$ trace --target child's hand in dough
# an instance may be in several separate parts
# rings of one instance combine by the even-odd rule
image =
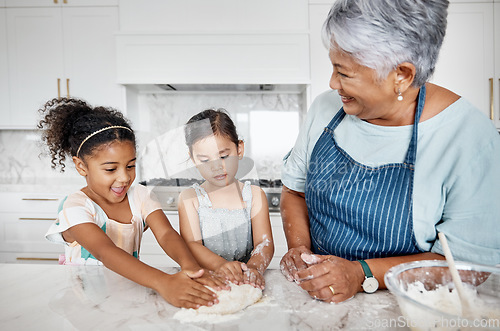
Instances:
[[[226,283],[225,278],[224,278],[212,271],[206,270],[204,270],[204,272],[202,276],[195,278],[191,278],[193,279],[199,283],[203,285],[207,286],[217,291],[220,290],[229,290],[230,288],[228,284]]]
[[[245,284],[249,284],[257,288],[259,288],[263,290],[265,287],[265,281],[263,276],[257,269],[251,268],[246,268],[248,269],[244,271],[243,276],[243,281]]]
[[[215,270],[218,275],[235,284],[239,285],[244,283],[243,272],[248,269],[245,263],[240,262],[236,261],[232,261],[224,263]]]

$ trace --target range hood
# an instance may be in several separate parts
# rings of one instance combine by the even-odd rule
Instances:
[[[230,91],[272,91],[275,89],[275,85],[271,84],[157,84],[158,87],[164,90],[169,91],[197,91],[216,92],[221,91],[225,92]]]
[[[275,93],[301,93],[305,91],[307,87],[307,84],[126,84],[127,87],[135,90],[141,93],[166,93],[189,92],[203,93],[220,92],[258,93],[274,92]]]

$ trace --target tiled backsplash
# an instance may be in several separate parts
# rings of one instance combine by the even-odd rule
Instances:
[[[224,108],[229,112],[238,130],[239,135],[245,142],[245,157],[240,166],[240,177],[279,179],[281,159],[294,144],[301,116],[305,114],[305,105],[301,94],[289,93],[211,93],[207,94],[193,93],[184,93],[172,94],[139,94],[139,117],[129,116],[137,121],[132,123],[138,137],[138,178],[142,180],[159,177],[197,177],[197,173],[188,159],[187,148],[184,141],[183,125],[191,116],[207,108]],[[27,130],[0,130],[0,183],[15,184],[43,184],[61,180],[79,180],[80,176],[74,169],[71,159],[68,160],[64,176],[58,171],[51,169],[50,159],[41,143],[39,132]]]

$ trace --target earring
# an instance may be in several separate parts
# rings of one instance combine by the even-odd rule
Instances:
[[[398,95],[397,99],[398,101],[402,101],[403,99],[403,97],[401,92],[399,88],[398,89]]]

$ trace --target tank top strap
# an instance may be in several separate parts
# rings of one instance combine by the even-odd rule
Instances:
[[[244,184],[242,191],[242,198],[246,205],[246,209],[248,209],[251,207],[252,201],[252,197],[251,182],[249,181],[245,181]]]
[[[196,183],[192,185],[196,193],[199,203],[200,207],[212,207],[212,204],[205,190],[197,183]]]

